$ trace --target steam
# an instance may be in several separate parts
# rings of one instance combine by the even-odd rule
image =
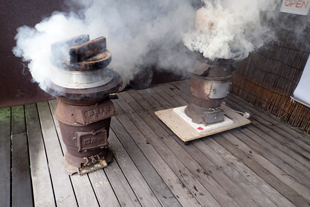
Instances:
[[[17,29],[18,32],[15,38],[17,44],[13,51],[16,56],[21,57],[27,62],[34,81],[38,82],[43,90],[46,90],[45,80],[49,79],[52,74],[51,53],[50,47],[52,43],[73,37],[83,34],[89,34],[91,40],[101,36],[105,36],[107,40],[107,48],[112,54],[112,67],[128,80],[133,78],[134,69],[144,65],[157,64],[159,67],[172,69],[176,71],[181,71],[191,66],[192,62],[188,57],[188,51],[182,43],[182,32],[187,31],[190,26],[194,24],[195,12],[190,0],[155,0],[151,1],[137,0],[126,1],[116,0],[80,0],[76,2],[68,2],[73,8],[81,8],[76,12],[54,12],[51,17],[45,19],[39,23],[33,28],[26,26],[21,27]]]
[[[268,12],[275,9],[280,0],[225,0],[209,1],[205,0],[205,6],[198,11],[197,14],[195,29],[189,32],[184,34],[184,43],[190,50],[202,53],[204,57],[213,60],[217,58],[241,60],[247,57],[249,53],[261,47],[275,38],[274,32],[271,29],[266,23],[261,20],[264,12]]]
[[[226,58],[241,59],[273,38],[273,34],[267,26],[262,24],[260,20],[261,13],[273,7],[280,0],[205,0],[205,7],[200,10],[206,17],[200,30],[194,29],[196,10],[193,6],[191,0],[154,0],[150,1],[140,0],[125,1],[121,0],[71,0],[66,3],[74,8],[76,12],[54,12],[50,17],[43,20],[33,28],[26,26],[17,28],[16,45],[13,49],[13,53],[27,62],[34,81],[38,82],[43,90],[46,90],[46,82],[53,73],[51,59],[51,44],[83,34],[89,34],[91,40],[104,35],[107,40],[107,48],[112,54],[112,67],[128,80],[132,79],[137,68],[154,64],[161,68],[169,69],[177,73],[181,73],[187,69],[191,68],[194,60],[191,50],[201,52],[206,57],[211,59],[220,58]]]

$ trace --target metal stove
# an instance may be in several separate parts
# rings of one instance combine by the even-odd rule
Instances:
[[[80,35],[80,36],[54,43],[51,47],[51,62],[53,65],[53,74],[48,83],[48,93],[58,97],[58,104],[56,110],[55,115],[59,123],[63,141],[66,147],[64,159],[66,173],[70,175],[76,173],[83,174],[106,167],[113,158],[113,154],[109,149],[108,137],[111,117],[115,114],[115,109],[113,104],[108,95],[118,91],[121,84],[121,79],[118,73],[107,67],[111,61],[111,54],[107,49],[105,36],[89,41],[89,35]]]
[[[190,141],[226,131],[251,123],[247,118],[242,116],[222,103],[224,98],[227,96],[232,80],[232,71],[236,69],[232,66],[233,60],[231,59],[216,59],[212,61],[206,58],[196,50],[196,61],[193,68],[189,69],[191,73],[190,86],[190,97],[191,99],[189,105],[175,108],[156,111],[155,114],[187,145]],[[196,15],[195,28],[203,32],[215,29],[215,24],[211,22],[210,15],[218,16],[212,13],[206,14],[204,11],[198,10]],[[201,7],[205,5],[198,5]]]
[[[219,59],[214,61],[204,58],[202,54],[197,53],[196,60],[192,73],[190,83],[190,89],[191,101],[189,105],[185,108],[185,114],[191,118],[193,123],[208,125],[218,123],[224,121],[224,112],[221,106],[222,100],[227,96],[231,84],[232,74],[233,69],[231,60]]]

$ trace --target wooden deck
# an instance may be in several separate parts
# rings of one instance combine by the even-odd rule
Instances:
[[[118,116],[112,118],[109,141],[116,158],[107,168],[82,176],[67,176],[64,171],[63,155],[65,150],[54,114],[56,101],[46,102],[0,109],[0,155],[1,159],[0,178],[0,206],[6,207],[13,206],[19,207],[36,206],[41,207],[62,206],[66,207],[75,206],[85,207],[106,206],[183,206],[187,207],[202,206],[278,207],[301,206],[310,206],[310,137],[294,130],[265,113],[254,108],[234,95],[229,95],[225,103],[234,110],[250,112],[252,124],[242,128],[232,130],[193,141],[187,146],[155,116],[154,111],[186,105],[188,101],[189,81],[179,81],[159,85],[140,91],[130,90],[118,94],[119,98],[114,101]]]

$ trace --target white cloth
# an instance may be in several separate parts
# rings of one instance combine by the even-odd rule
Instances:
[[[294,98],[297,99],[301,100],[303,102],[310,105],[310,56],[308,59],[302,75],[298,84],[294,92],[293,93]]]

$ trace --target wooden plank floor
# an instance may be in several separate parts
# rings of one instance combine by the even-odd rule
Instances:
[[[57,104],[55,100],[52,101],[0,109],[0,155],[2,163],[0,170],[0,206],[36,206],[40,207],[63,206],[67,207],[122,206],[191,206],[212,206],[267,207],[310,206],[310,137],[292,128],[266,113],[254,108],[231,93],[225,101],[228,106],[238,111],[251,113],[251,124],[245,127],[232,130],[193,141],[187,146],[167,127],[155,116],[154,111],[187,105],[189,98],[189,81],[179,81],[159,85],[143,90],[129,90],[118,94],[119,99],[113,100],[118,114],[112,118],[109,142],[115,156],[114,160],[107,168],[81,176],[77,175],[69,176],[64,173],[63,156],[65,149],[54,113]]]

